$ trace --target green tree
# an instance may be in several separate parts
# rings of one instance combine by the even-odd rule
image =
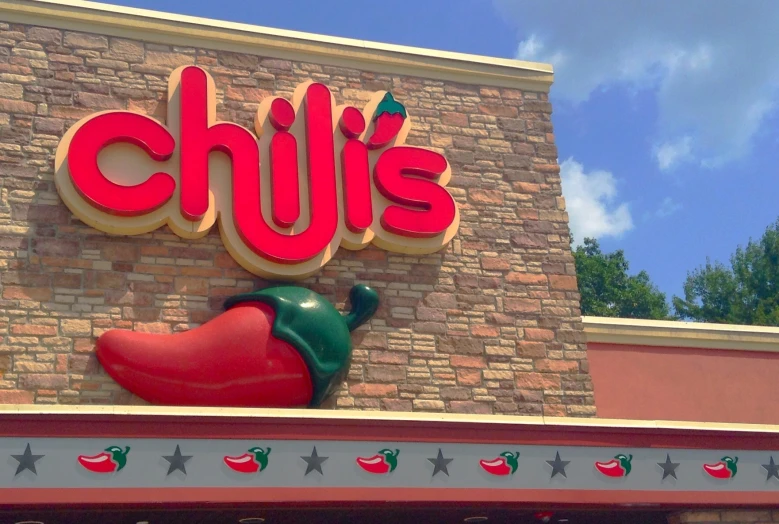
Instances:
[[[607,254],[602,252],[596,239],[585,238],[584,243],[573,250],[581,301],[582,314],[594,316],[649,319],[669,319],[669,309],[665,295],[652,284],[647,273],[642,271],[635,275],[628,275],[629,265],[621,249]]]
[[[684,298],[673,297],[674,310],[681,318],[704,322],[756,325],[779,326],[779,219],[767,228],[762,237],[757,242],[750,239],[745,248],[738,247],[730,259],[730,267],[720,263],[712,263],[707,259],[706,264],[689,273],[684,285]]]

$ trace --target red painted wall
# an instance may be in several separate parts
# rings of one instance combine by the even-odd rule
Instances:
[[[596,343],[588,343],[588,354],[598,417],[607,418],[779,424],[779,391],[776,386],[779,381],[779,353],[619,345]]]

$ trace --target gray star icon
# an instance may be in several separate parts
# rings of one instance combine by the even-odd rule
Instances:
[[[174,452],[173,456],[164,456],[162,457],[170,463],[167,475],[169,475],[175,471],[179,470],[186,475],[185,463],[190,460],[193,456],[186,456],[182,455],[179,444],[177,445]]]
[[[559,473],[564,477],[567,478],[567,475],[565,471],[565,467],[572,461],[562,461],[560,455],[558,450],[554,460],[549,460],[545,461],[552,467],[551,479]]]
[[[663,475],[662,480],[663,480],[670,476],[678,480],[678,478],[676,475],[676,470],[680,464],[671,462],[670,456],[671,455],[667,454],[666,462],[658,463],[656,464],[661,467],[663,471]]]
[[[773,457],[771,456],[768,464],[763,464],[762,466],[767,472],[767,476],[766,481],[770,480],[773,477],[779,480],[779,465],[775,464]]]
[[[455,460],[452,458],[444,458],[443,454],[441,449],[439,447],[438,453],[436,458],[428,458],[427,460],[434,465],[434,470],[432,476],[435,476],[438,472],[442,472],[448,476],[449,476],[448,469],[448,464]]]
[[[307,475],[312,472],[316,471],[323,475],[322,464],[330,457],[319,456],[317,452],[316,447],[314,447],[311,456],[301,456],[300,458],[304,460],[307,464],[305,475]]]
[[[17,475],[25,470],[29,470],[36,475],[37,474],[35,463],[46,455],[32,455],[30,444],[27,443],[24,453],[21,455],[10,455],[19,462],[15,475]]]

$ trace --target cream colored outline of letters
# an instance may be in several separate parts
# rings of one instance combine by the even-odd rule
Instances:
[[[432,238],[408,238],[387,231],[381,226],[380,215],[391,203],[380,194],[371,178],[373,223],[364,233],[356,234],[345,226],[340,152],[346,139],[336,129],[345,106],[337,106],[331,92],[338,199],[338,227],[333,238],[323,251],[311,259],[300,263],[286,264],[270,261],[257,254],[242,241],[233,221],[232,212],[230,161],[224,154],[216,153],[209,156],[209,207],[202,219],[194,222],[185,219],[179,212],[180,175],[179,170],[179,87],[183,68],[197,66],[182,66],[173,71],[169,77],[167,114],[164,126],[177,141],[172,157],[164,162],[155,162],[136,147],[128,144],[117,144],[104,149],[99,156],[100,164],[128,165],[144,162],[149,169],[168,173],[176,182],[174,194],[167,203],[150,213],[134,217],[120,217],[98,210],[86,201],[73,186],[67,163],[68,148],[74,135],[85,123],[102,114],[123,111],[103,111],[85,117],[68,129],[58,146],[55,158],[55,183],[61,198],[74,215],[93,228],[113,235],[137,235],[149,233],[167,224],[181,238],[196,239],[205,236],[218,220],[221,239],[230,255],[245,269],[261,277],[297,280],[314,274],[333,257],[339,246],[352,250],[362,249],[371,243],[387,251],[408,254],[429,254],[443,249],[458,231],[460,215],[455,201],[455,218],[447,230]],[[287,233],[304,230],[308,222],[306,143],[303,118],[297,118],[290,131],[297,137],[301,195],[301,217],[289,231],[283,231],[270,220],[270,180],[267,162],[261,162],[262,213],[268,225],[278,231]],[[277,96],[264,98],[256,112],[254,127],[262,158],[267,158],[268,144],[273,132],[267,117],[270,105]],[[216,119],[216,88],[212,76],[205,70],[208,86],[208,125],[220,123]],[[362,112],[367,124],[361,140],[372,130],[371,118],[385,91],[374,92]],[[307,88],[312,82],[308,81],[297,85],[291,102],[298,115]],[[394,142],[388,146],[403,145],[411,126],[410,114]],[[445,188],[451,178],[451,168],[447,160],[447,168],[436,182]],[[385,148],[369,152],[371,175],[376,161]]]

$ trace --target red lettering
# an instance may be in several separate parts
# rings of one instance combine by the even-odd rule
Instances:
[[[234,182],[233,211],[237,229],[242,238],[254,251],[270,260],[290,264],[309,260],[323,251],[335,235],[338,219],[333,148],[333,136],[330,91],[322,84],[311,84],[308,88],[304,102],[305,108],[308,154],[308,169],[310,225],[303,232],[292,235],[276,232],[266,224],[260,212],[260,180],[257,172],[233,171]]]
[[[300,204],[297,155],[297,142],[295,138],[288,130],[294,122],[295,114],[292,105],[285,99],[277,98],[272,102],[269,114],[270,123],[278,130],[271,139],[270,148],[270,165],[272,196],[272,217],[277,226],[289,228],[300,218]]]
[[[456,214],[455,202],[446,189],[434,182],[447,170],[447,161],[442,155],[428,150],[404,146],[399,146],[388,149],[382,153],[374,168],[374,180],[378,189],[383,196],[395,204],[387,207],[381,217],[381,223],[385,230],[399,235],[420,238],[433,237],[445,231],[454,221]]]
[[[342,151],[342,165],[344,200],[345,211],[344,215],[347,228],[352,232],[361,233],[371,226],[373,219],[370,180],[370,172],[367,146],[362,142],[351,138],[346,143]]]
[[[183,69],[181,79],[182,120],[181,169],[182,176],[181,206],[183,216],[195,221],[206,213],[208,202],[208,154],[212,151],[222,151],[232,159],[233,215],[236,228],[244,242],[257,254],[271,261],[290,264],[306,261],[321,253],[334,237],[338,220],[330,91],[321,84],[313,84],[308,88],[305,100],[306,128],[307,134],[310,225],[302,233],[292,235],[279,233],[268,226],[261,213],[260,166],[259,150],[256,139],[248,130],[235,124],[221,123],[209,127],[207,117],[207,81],[205,73],[199,68],[191,67]],[[291,172],[297,180],[297,168],[292,172],[291,166],[280,166],[283,171]]]
[[[368,149],[364,143],[356,139],[365,129],[365,121],[361,113],[355,107],[346,107],[343,112],[339,124],[342,134],[348,138],[341,154],[344,200],[344,216],[346,225],[349,230],[356,233],[361,233],[371,226],[373,220]]]
[[[295,118],[295,114],[294,109],[288,101],[282,98],[277,98],[272,101],[270,111],[268,116],[271,123],[274,128],[280,131],[287,131],[293,125]]]
[[[105,177],[98,166],[98,155],[103,148],[115,143],[130,143],[139,147],[154,160],[163,161],[170,158],[175,147],[175,140],[164,127],[149,117],[129,112],[112,112],[99,115],[84,123],[74,135],[68,148],[68,167],[73,185],[80,195],[95,208],[110,214],[121,216],[138,216],[151,212],[165,204],[174,195],[175,181],[169,174],[160,172],[154,174],[142,183],[132,186],[116,184]]]
[[[56,181],[64,201],[75,212],[103,231],[136,234],[167,222],[181,236],[203,236],[217,219],[227,247],[241,264],[260,275],[303,276],[330,259],[342,241],[350,248],[361,248],[371,241],[386,249],[424,253],[434,251],[453,236],[457,211],[455,201],[443,185],[448,177],[448,163],[441,154],[410,146],[389,146],[403,141],[408,125],[406,109],[388,93],[376,93],[369,106],[382,97],[372,116],[372,127],[359,109],[345,106],[335,127],[333,120],[333,98],[328,88],[316,82],[298,87],[294,98],[299,108],[282,98],[274,98],[269,105],[262,104],[255,125],[260,134],[264,128],[272,134],[260,141],[254,133],[236,124],[215,121],[213,81],[199,66],[186,66],[176,70],[169,85],[181,107],[170,107],[169,117],[178,118],[176,139],[164,126],[149,117],[123,111],[101,113],[79,124],[58,147]],[[155,161],[168,161],[176,151],[178,139],[179,165],[131,186],[101,172],[97,157],[105,147],[118,143],[134,144]],[[229,159],[230,173],[210,173],[209,158],[212,152],[223,152]],[[90,214],[89,207],[121,217],[140,217],[158,210],[151,220],[126,220]],[[261,180],[261,146],[267,144],[270,180]],[[336,137],[340,150],[342,198],[339,202],[335,153]],[[300,173],[298,141],[306,150],[306,174]],[[381,228],[374,221],[373,205],[379,206]],[[305,138],[291,134],[292,127],[305,129]],[[420,242],[389,237],[388,233],[406,238],[433,239]],[[119,149],[111,165],[124,160]],[[307,200],[301,198],[302,184],[307,184]],[[178,210],[169,200],[178,192]],[[215,194],[230,187],[231,195]],[[60,169],[65,147],[65,169]],[[289,264],[282,270],[277,264]]]
[[[239,185],[239,180],[250,175],[259,180],[260,157],[256,139],[249,131],[242,127],[231,123],[208,124],[208,96],[206,72],[196,67],[187,67],[181,71],[181,199],[180,203],[182,216],[191,221],[201,220],[209,208],[209,156],[211,152],[218,151],[224,153],[231,159],[234,191]],[[259,203],[259,188],[256,195]],[[290,146],[287,139],[286,147]]]
[[[350,106],[345,108],[339,121],[339,127],[343,135],[347,138],[358,138],[361,133],[365,130],[366,125],[365,120],[361,112],[355,108]]]

